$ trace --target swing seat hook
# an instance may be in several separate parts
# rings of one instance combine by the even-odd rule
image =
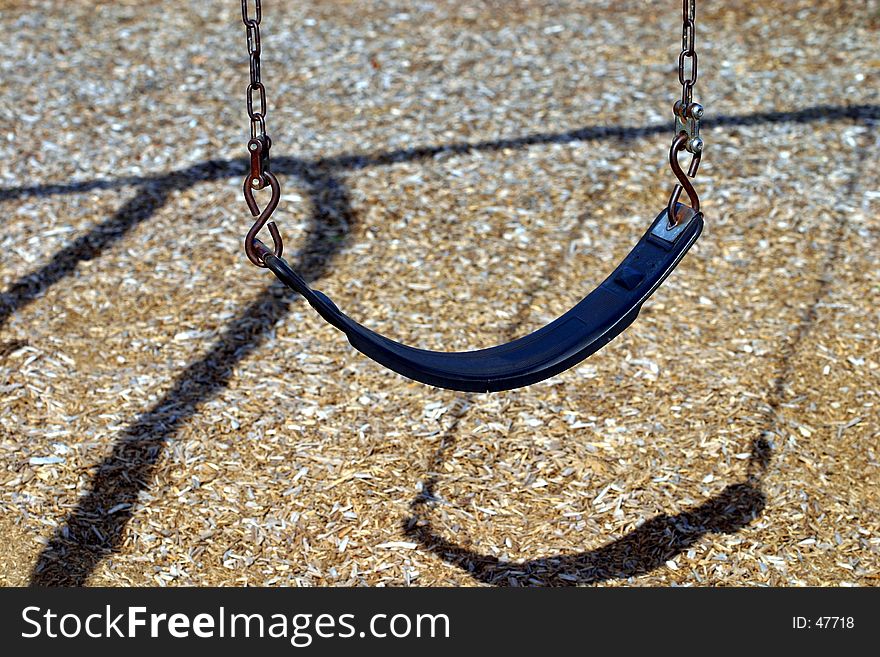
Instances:
[[[257,218],[245,237],[245,251],[248,258],[254,265],[265,268],[263,257],[271,252],[277,257],[281,257],[283,250],[282,238],[275,222],[269,220],[277,207],[280,199],[280,184],[276,177],[268,169],[262,172],[263,179],[271,189],[271,196],[268,202],[261,211],[254,197],[254,188],[252,176],[248,175],[245,179],[243,186],[243,193],[250,212]],[[272,251],[256,237],[265,225],[268,229],[273,241]]]
[[[700,201],[698,195],[689,178],[696,176],[701,159],[702,149],[696,150],[692,155],[692,159],[686,174],[682,168],[678,158],[680,152],[687,148],[690,140],[688,134],[683,131],[678,133],[673,141],[669,154],[669,164],[678,182],[674,187],[668,202],[667,209],[668,224],[671,228],[678,223],[678,217],[676,211],[676,206],[683,190],[687,192],[694,213],[700,213]]]

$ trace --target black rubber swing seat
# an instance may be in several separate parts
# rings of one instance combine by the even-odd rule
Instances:
[[[673,270],[702,232],[704,216],[683,205],[677,205],[678,223],[670,227],[665,209],[654,221],[646,233],[606,280],[564,315],[535,332],[506,344],[480,350],[461,352],[438,352],[406,346],[368,329],[347,316],[324,294],[311,288],[283,259],[267,252],[262,261],[283,283],[302,295],[326,321],[345,333],[352,346],[368,357],[403,376],[434,386],[461,391],[480,392],[502,391],[532,384],[553,376],[575,365],[603,347],[632,323],[646,300]]]

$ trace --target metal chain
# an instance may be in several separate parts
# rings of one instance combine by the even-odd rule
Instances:
[[[250,72],[250,83],[247,89],[247,109],[251,122],[251,138],[266,137],[266,125],[265,121],[267,106],[265,88],[261,81],[260,60],[261,48],[260,24],[262,16],[261,0],[254,0],[255,10],[252,16],[250,10],[250,0],[241,0],[242,17],[246,30]],[[259,111],[254,110],[254,93],[258,93]]]
[[[698,76],[698,58],[695,48],[695,18],[696,0],[683,0],[682,47],[678,62],[678,72],[679,80],[682,86],[682,96],[681,101],[684,106],[692,103],[692,92]]]
[[[267,101],[265,88],[261,81],[261,44],[260,25],[262,17],[261,0],[241,0],[242,19],[246,28],[247,46],[249,58],[250,81],[246,93],[247,112],[250,120],[250,140],[247,145],[250,156],[250,170],[243,184],[244,197],[253,216],[257,217],[245,240],[246,255],[255,265],[264,267],[263,258],[269,252],[280,258],[283,247],[280,235],[275,222],[268,221],[280,200],[280,186],[277,179],[270,171],[269,156],[271,141],[266,132]],[[254,190],[259,190],[270,186],[271,194],[269,201],[261,211],[254,197]],[[273,238],[274,249],[270,250],[256,237],[265,225]]]
[[[695,46],[695,38],[696,0],[682,0],[682,47],[678,60],[678,76],[682,89],[681,99],[674,104],[675,132],[669,155],[670,165],[678,181],[671,194],[667,206],[667,213],[670,226],[680,221],[677,205],[682,191],[687,191],[693,213],[698,213],[700,209],[699,197],[689,179],[696,175],[701,160],[704,143],[700,135],[700,121],[704,112],[702,105],[693,101],[693,90],[698,77],[698,58]],[[678,156],[681,150],[686,150],[693,156],[686,174],[682,169],[678,161]]]
[[[246,29],[250,79],[246,94],[247,111],[250,121],[251,138],[248,144],[251,160],[250,172],[244,182],[244,195],[250,211],[257,219],[247,236],[245,246],[248,257],[256,265],[263,266],[263,256],[270,252],[280,257],[283,247],[277,227],[269,218],[277,206],[280,196],[280,185],[269,169],[269,155],[271,141],[266,132],[267,101],[265,88],[261,80],[261,44],[260,25],[262,17],[261,0],[241,0],[242,19]],[[703,115],[703,107],[693,101],[693,90],[698,77],[698,58],[695,48],[695,36],[696,0],[682,0],[682,47],[678,60],[678,77],[682,87],[681,99],[673,106],[675,118],[675,134],[669,156],[670,165],[678,181],[671,194],[667,206],[668,223],[673,225],[679,222],[678,201],[683,190],[687,191],[693,212],[698,213],[700,209],[699,197],[689,179],[696,175],[700,162],[704,144],[699,134],[700,120]],[[268,187],[272,189],[272,197],[261,212],[254,198],[253,191]],[[257,238],[257,234],[266,224],[274,241],[274,248],[271,252]],[[677,158],[682,149],[693,154],[687,173],[682,170]]]

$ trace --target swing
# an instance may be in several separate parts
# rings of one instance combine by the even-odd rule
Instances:
[[[697,55],[694,48],[695,26],[695,0],[683,0],[682,48],[677,67],[683,95],[674,105],[675,135],[669,153],[669,164],[677,180],[667,204],[634,247],[607,279],[564,315],[531,334],[508,343],[485,349],[462,352],[440,352],[409,347],[370,330],[343,313],[325,294],[311,288],[281,256],[283,245],[276,223],[269,220],[280,200],[280,184],[269,168],[271,140],[265,132],[266,94],[260,79],[260,41],[261,1],[256,0],[253,14],[249,9],[249,0],[242,0],[242,16],[247,29],[247,41],[250,60],[250,84],[247,91],[247,108],[251,124],[250,171],[243,185],[245,201],[256,220],[245,239],[245,251],[252,264],[271,270],[280,281],[303,296],[325,321],[342,331],[355,349],[387,368],[409,378],[433,386],[468,392],[494,392],[530,385],[567,370],[603,347],[632,323],[638,315],[642,305],[674,269],[700,235],[704,224],[699,199],[690,179],[696,175],[704,146],[699,131],[703,108],[691,98],[697,76]],[[254,190],[270,188],[272,197],[261,211],[254,197]],[[273,249],[268,248],[257,236],[265,225],[273,239]],[[681,167],[678,154],[685,149],[692,155],[687,174]],[[689,195],[690,207],[678,202],[683,189]],[[260,107],[255,110],[255,93]]]

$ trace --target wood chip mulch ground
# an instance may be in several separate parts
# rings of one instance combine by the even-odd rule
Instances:
[[[708,226],[700,241],[627,331],[596,356],[551,381],[509,393],[464,395],[411,383],[357,354],[303,302],[246,261],[240,245],[250,220],[239,189],[245,171],[247,54],[237,2],[162,3],[0,0],[0,28],[8,37],[0,55],[0,504],[0,583],[126,585],[878,585],[880,573],[880,3],[867,2],[699,2],[697,30],[706,153],[698,179]],[[271,3],[263,19],[263,78],[268,90],[274,168],[285,190],[277,218],[293,264],[351,315],[407,344],[452,350],[487,346],[534,330],[573,305],[612,269],[666,202],[672,179],[666,165],[680,36],[680,2],[499,2],[324,2]]]

